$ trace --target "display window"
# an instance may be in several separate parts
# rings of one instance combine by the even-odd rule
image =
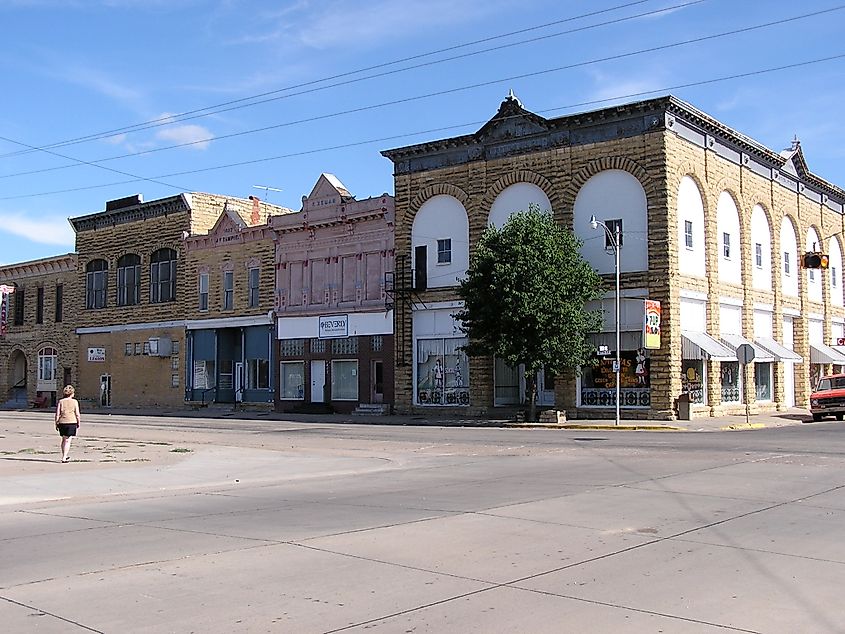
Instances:
[[[682,391],[688,394],[691,403],[705,404],[705,390],[704,388],[705,364],[704,360],[684,359],[682,362]]]
[[[468,358],[462,349],[467,343],[467,338],[450,338],[446,339],[417,339],[416,388],[417,403],[421,405],[433,405],[466,406],[470,404],[469,381],[469,367]]]
[[[620,406],[628,408],[650,407],[650,360],[645,349],[635,350],[623,350],[620,354]],[[580,382],[580,407],[616,407],[616,376],[613,365],[615,361],[615,353],[611,352],[609,356],[595,356],[592,364],[582,367]]]

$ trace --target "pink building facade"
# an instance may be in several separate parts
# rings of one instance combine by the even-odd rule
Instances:
[[[271,218],[270,226],[276,235],[276,277],[275,302],[278,373],[276,407],[277,411],[334,411],[344,413],[355,411],[390,411],[394,398],[393,312],[385,288],[386,274],[392,273],[394,258],[394,200],[388,193],[358,201],[334,175],[322,174],[310,194],[303,197],[301,212]]]

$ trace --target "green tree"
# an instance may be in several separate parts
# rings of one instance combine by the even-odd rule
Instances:
[[[465,307],[456,315],[468,337],[467,353],[472,356],[496,355],[514,368],[524,363],[529,420],[536,420],[536,375],[544,367],[559,375],[565,368],[577,368],[588,361],[593,349],[586,334],[601,330],[601,315],[596,311],[586,311],[585,303],[602,297],[603,280],[580,256],[581,241],[570,231],[557,225],[550,214],[531,204],[528,211],[514,213],[502,228],[490,227],[485,230],[472,253],[468,272],[459,289]]]

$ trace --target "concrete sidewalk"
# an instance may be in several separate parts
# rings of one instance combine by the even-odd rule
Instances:
[[[82,416],[95,416],[104,421],[112,416],[158,417],[172,419],[207,419],[265,421],[299,423],[385,425],[451,427],[457,426],[470,427],[545,428],[572,429],[595,429],[625,431],[733,431],[761,429],[814,423],[807,409],[793,408],[784,411],[751,414],[747,419],[745,415],[696,418],[688,421],[635,420],[621,420],[618,427],[613,419],[576,419],[561,423],[530,423],[518,422],[511,418],[496,418],[428,416],[419,414],[407,415],[299,414],[243,410],[234,410],[230,408],[214,407],[199,409],[148,408],[85,408]],[[52,410],[30,410],[21,410],[23,415],[37,415],[52,416]]]

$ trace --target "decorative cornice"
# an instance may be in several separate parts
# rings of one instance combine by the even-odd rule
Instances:
[[[175,196],[137,204],[110,211],[104,211],[69,219],[76,233],[111,227],[120,224],[124,224],[179,213],[188,213],[192,210],[184,193]]]
[[[3,266],[0,266],[0,282],[7,281],[13,281],[16,279],[36,277],[67,272],[71,272],[77,270],[77,256],[73,253]]]

